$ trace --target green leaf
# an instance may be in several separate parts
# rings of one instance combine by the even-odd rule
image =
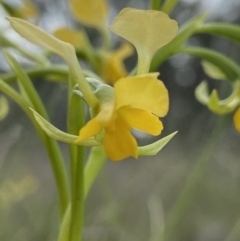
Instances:
[[[69,134],[62,131],[57,128],[50,123],[35,111],[31,108],[30,108],[36,120],[40,126],[45,132],[47,135],[56,140],[61,141],[68,143],[75,143],[75,142],[78,137],[79,136]],[[90,146],[96,146],[101,145],[93,138],[88,138],[90,139],[77,143],[77,145]]]
[[[173,10],[175,6],[178,2],[180,0],[167,0],[165,1],[164,2],[164,3],[161,9],[161,11],[162,11],[167,14],[170,14],[172,10]]]
[[[218,67],[226,76],[228,80],[232,81],[236,81],[240,76],[240,69],[239,67],[234,61],[220,53],[217,52],[206,48],[194,47],[184,47],[186,48],[182,48],[177,52],[193,55],[203,59]]]
[[[7,115],[9,111],[9,107],[7,99],[3,96],[0,96],[0,121],[2,121]]]
[[[208,14],[202,14],[189,21],[182,26],[179,31],[175,38],[169,43],[158,50],[154,56],[153,60],[151,64],[150,72],[155,71],[166,59],[174,54],[188,39],[196,30],[196,29],[200,28],[203,22],[206,18]]]
[[[223,71],[215,65],[207,61],[202,61],[202,65],[204,70],[207,75],[214,79],[219,80],[223,80],[227,79],[227,77]]]
[[[151,156],[155,155],[160,151],[161,151],[164,146],[177,134],[177,131],[173,133],[155,142],[151,144],[146,146],[138,147],[138,152],[140,156]]]
[[[200,28],[196,30],[196,33],[207,33],[215,35],[229,39],[235,42],[240,43],[240,26],[238,25],[222,23],[209,23],[211,24],[206,24],[204,25]]]

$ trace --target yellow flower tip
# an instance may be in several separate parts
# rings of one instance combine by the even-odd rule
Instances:
[[[108,6],[104,0],[70,0],[70,6],[74,17],[79,21],[84,24],[88,26],[98,28],[96,29],[101,29],[105,28],[107,18],[108,14]]]
[[[131,77],[123,78],[116,82],[114,86],[115,87],[116,105],[116,110],[124,106],[130,106],[134,108],[142,109],[150,112],[160,117],[162,117],[166,115],[168,111],[169,107],[169,101],[168,92],[162,81],[158,80],[157,77],[160,73],[151,73],[147,74]]]
[[[84,48],[84,37],[81,31],[76,31],[72,29],[66,27],[62,27],[54,31],[53,35],[59,39],[72,45],[76,48]]]
[[[104,59],[102,75],[104,80],[108,83],[114,83],[121,78],[126,77],[128,74],[124,64],[124,60],[129,57],[133,54],[134,50],[133,46],[129,43],[126,42],[118,49],[103,56]]]
[[[140,109],[134,108],[133,108],[129,106],[118,109],[118,112],[125,120],[130,126],[130,127],[144,132],[155,136],[159,135],[162,131],[163,127],[162,123],[156,115],[151,114],[151,112]]]
[[[98,134],[102,128],[102,126],[96,118],[91,119],[81,130],[80,129],[79,135],[75,142],[78,143],[84,140],[88,140],[87,139]]]
[[[119,161],[128,157],[132,156],[136,158],[138,157],[138,154],[137,143],[135,139],[131,134],[129,124],[120,116],[118,116],[118,117],[115,121],[114,125],[117,127],[111,129],[111,125],[105,129],[104,143],[104,147],[107,155],[112,161]]]
[[[124,8],[118,15],[115,19],[110,27],[113,32],[131,42],[136,48],[139,55],[143,55],[147,58],[152,59],[153,55],[157,50],[171,41],[175,36],[178,30],[178,25],[176,21],[170,19],[168,15],[160,11],[150,10],[141,10],[130,8]]]
[[[18,14],[20,18],[27,19],[29,18],[38,16],[38,10],[36,6],[29,0],[25,0],[23,3],[23,5],[18,9],[17,10],[17,16]]]
[[[233,121],[235,128],[239,133],[240,131],[240,108],[238,108],[233,117]]]

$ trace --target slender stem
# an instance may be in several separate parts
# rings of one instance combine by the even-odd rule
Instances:
[[[110,46],[110,36],[108,31],[106,27],[105,29],[104,27],[100,29],[99,30],[102,36],[102,45],[101,49],[104,50],[109,50]]]
[[[73,144],[69,145],[71,164],[71,191],[72,189],[71,197],[71,212],[67,215],[70,215],[69,223],[66,223],[69,227],[70,232],[67,240],[72,241],[78,241],[82,240],[82,232],[84,212],[84,164],[85,150],[84,146],[79,146]],[[84,103],[82,99],[78,96],[74,95],[72,91],[73,91],[75,83],[71,77],[69,80],[68,99],[68,133],[77,135],[80,129],[84,126],[85,122],[84,107]]]
[[[149,6],[150,4],[149,8],[153,10],[159,10],[161,5],[162,0],[150,0],[150,2]]]
[[[197,163],[188,180],[184,188],[168,216],[165,226],[164,232],[160,232],[154,240],[159,241],[167,240],[171,235],[174,231],[178,224],[182,216],[192,200],[203,178],[207,168],[210,162],[212,154],[215,149],[216,145],[224,125],[226,123],[226,119],[223,117],[219,117],[217,123],[210,136],[205,148],[197,162]]]
[[[167,14],[170,14],[175,6],[178,2],[178,0],[166,0],[163,5],[161,10]]]
[[[71,204],[69,204],[67,209],[62,220],[59,233],[58,240],[59,241],[69,241],[70,228],[71,214]]]
[[[63,83],[67,83],[68,76],[69,74],[69,70],[67,66],[65,65],[50,65],[48,66],[36,67],[29,69],[24,70],[27,75],[31,78],[41,77],[45,76],[49,76],[49,78],[55,81]],[[6,74],[2,74],[0,75],[0,79],[4,80],[6,83],[11,84],[15,82],[16,82],[17,77],[15,73],[8,73]],[[83,72],[85,76],[94,78],[99,79],[101,80],[99,76],[88,70],[83,70]]]
[[[84,163],[85,149],[83,146],[79,146],[78,149],[78,159],[75,176],[74,180],[75,182],[75,189],[73,194],[72,195],[72,204],[71,217],[71,221],[70,234],[69,241],[81,241],[82,239],[82,232],[84,220]]]
[[[57,142],[48,136],[45,137],[43,141],[46,149],[50,158],[54,176],[57,185],[57,189],[59,194],[60,204],[60,212],[62,218],[67,208],[69,198],[69,190],[68,179],[66,170],[61,152]],[[14,71],[17,76],[27,96],[27,100],[28,98],[36,111],[42,116],[46,119],[49,120],[48,114],[39,96],[30,79],[26,73],[22,69],[18,63],[9,53],[5,51],[4,53],[7,60],[9,64]]]
[[[68,193],[69,195],[68,188],[66,171],[59,148],[56,142],[45,134],[40,127],[36,121],[29,107],[33,107],[31,103],[28,102],[24,99],[12,88],[1,80],[0,81],[0,90],[2,91],[14,100],[24,111],[32,122],[44,145],[50,159],[52,168],[56,183],[59,197],[60,205],[60,215],[62,218],[64,214],[68,204]]]

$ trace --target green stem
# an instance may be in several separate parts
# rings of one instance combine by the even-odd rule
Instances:
[[[161,2],[163,1],[159,0],[150,0],[150,2],[149,6],[150,4],[149,8],[153,10],[159,10],[161,5]]]
[[[102,43],[101,50],[105,50],[105,51],[107,50],[108,51],[110,47],[110,37],[109,33],[107,29],[103,27],[104,28],[99,29],[100,32],[102,36]]]
[[[178,0],[166,0],[163,5],[161,11],[162,11],[167,14],[170,14],[175,6],[178,2]]]
[[[64,215],[63,219],[61,223],[58,239],[58,241],[69,241],[70,228],[71,214],[71,204],[69,204],[67,209]]]
[[[84,190],[84,197],[86,200],[89,190],[90,192],[91,187],[95,180],[97,176],[101,170],[107,158],[104,150],[102,146],[98,146],[100,147],[93,147],[91,150],[84,172],[85,181]]]
[[[84,220],[84,163],[85,149],[83,146],[79,146],[78,149],[78,160],[76,168],[75,178],[73,179],[75,182],[73,186],[74,187],[75,187],[74,193],[72,195],[72,204],[71,217],[71,221],[70,234],[69,241],[81,241],[82,239],[82,232]]]
[[[211,157],[215,148],[226,120],[224,117],[219,117],[218,121],[210,136],[205,148],[197,162],[197,163],[188,180],[184,188],[168,216],[165,226],[164,231],[159,233],[154,240],[159,241],[167,240],[173,233],[180,221],[182,216],[187,208],[191,202],[204,176],[211,159]]]
[[[72,144],[69,145],[71,164],[71,191],[72,189],[71,198],[71,212],[67,215],[70,215],[69,223],[66,223],[69,227],[70,232],[67,240],[72,241],[78,241],[82,240],[82,231],[84,216],[84,167],[85,147]],[[68,99],[68,133],[77,135],[79,131],[85,124],[84,103],[82,99],[78,96],[74,95],[72,91],[73,91],[75,83],[71,77],[69,80]]]
[[[50,158],[53,171],[59,195],[60,205],[60,213],[62,218],[66,210],[69,200],[69,190],[67,174],[62,155],[59,147],[56,141],[46,135],[43,141],[49,157]],[[39,96],[30,79],[26,73],[22,69],[16,60],[5,50],[4,53],[6,59],[18,78],[20,83],[26,94],[28,99],[32,104],[34,109],[42,116],[46,119],[49,120],[48,114]]]
[[[49,66],[35,67],[30,69],[26,69],[25,72],[30,78],[42,77],[44,76],[48,77],[49,75],[49,78],[55,80],[53,77],[57,78],[56,82],[67,83],[69,72],[69,70],[67,66],[65,65],[51,65]],[[11,84],[15,82],[16,82],[17,77],[15,73],[8,73],[6,74],[2,74],[0,75],[0,79],[4,80],[6,83]],[[100,77],[88,70],[84,70],[83,72],[86,77],[90,77],[98,79],[100,79]]]

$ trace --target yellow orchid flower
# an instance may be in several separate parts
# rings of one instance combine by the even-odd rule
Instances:
[[[103,54],[103,66],[101,76],[107,83],[114,83],[121,78],[125,77],[129,74],[128,73],[124,65],[124,60],[128,57],[129,57],[133,54],[134,50],[133,46],[126,42],[121,46],[121,47],[111,52],[106,52],[108,53]]]
[[[162,122],[157,118],[165,116],[168,110],[169,106],[168,92],[163,83],[157,79],[158,73],[151,73],[132,77],[123,78],[115,83],[114,88],[113,98],[100,104],[100,112],[92,119],[80,130],[78,139],[75,142],[80,142],[98,134],[104,129],[105,132],[103,139],[103,143],[106,153],[111,160],[118,161],[130,156],[138,158],[137,142],[131,133],[131,129],[134,128],[152,135],[159,135],[163,128]]]
[[[233,121],[235,128],[239,133],[240,131],[240,106],[235,113],[233,117]]]
[[[171,41],[175,36],[178,30],[178,25],[176,21],[170,19],[168,15],[162,12],[153,10],[141,10],[130,8],[124,8],[117,16],[111,25],[110,28],[114,33],[126,39],[135,46],[138,54],[138,74],[148,73],[149,69],[152,58],[156,51]]]
[[[38,10],[36,6],[29,0],[24,0],[23,3],[22,7],[18,9],[17,10],[18,13],[21,18],[26,19],[33,17],[36,17],[38,14]]]
[[[8,12],[10,16],[16,17],[24,19],[28,19],[30,18],[37,17],[39,13],[37,7],[30,1],[32,0],[23,0],[21,6],[17,6],[10,4],[6,1],[0,1],[0,3],[4,9]]]
[[[78,31],[73,29],[71,29],[67,27],[61,27],[54,31],[53,35],[59,39],[72,45],[77,49],[84,48],[86,44],[85,43],[85,39],[83,34],[79,29]]]
[[[71,10],[74,16],[77,20],[85,25],[97,28],[101,33],[106,27],[106,22],[108,15],[108,6],[104,0],[70,0],[69,2],[70,4]]]

